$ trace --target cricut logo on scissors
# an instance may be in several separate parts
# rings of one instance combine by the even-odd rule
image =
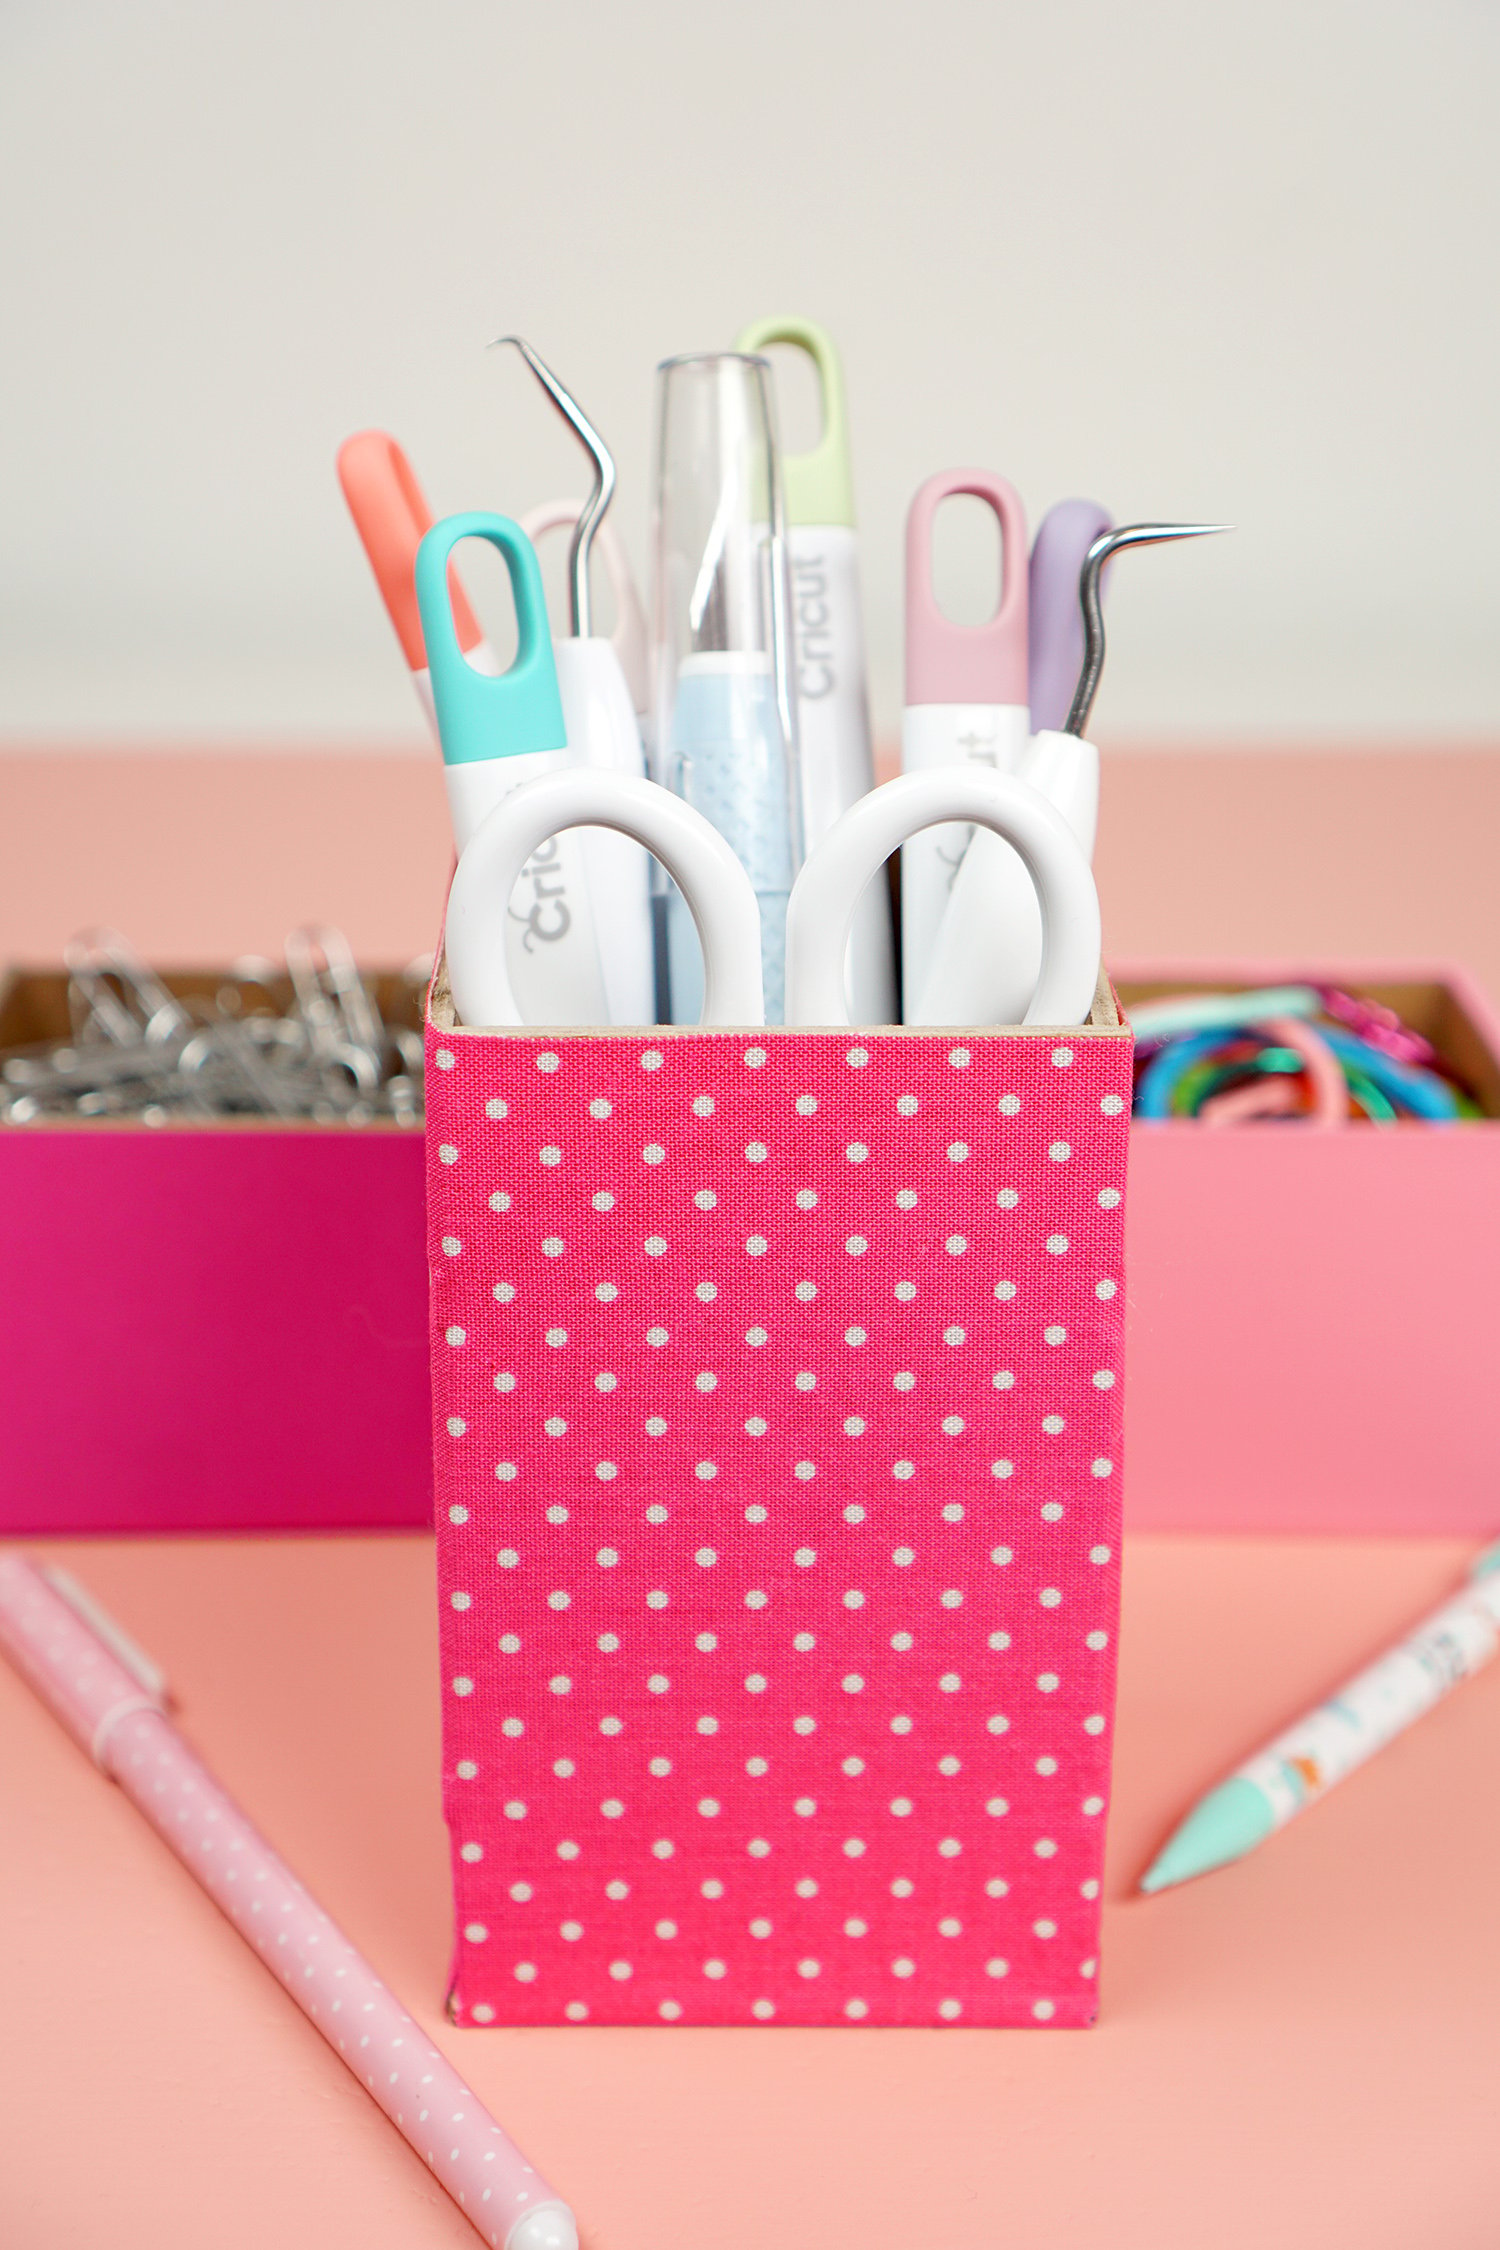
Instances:
[[[799,662],[799,697],[814,702],[832,694],[836,686],[829,612],[827,568],[822,556],[793,556],[796,646]]]
[[[517,886],[518,893],[523,883],[530,883],[532,900],[529,912],[519,913],[513,899],[508,909],[509,915],[524,925],[526,933],[522,941],[523,949],[529,953],[533,950],[533,940],[551,944],[563,938],[571,927],[572,915],[566,899],[566,883],[559,837],[553,836],[538,848],[524,865]],[[551,920],[546,919],[550,908]]]

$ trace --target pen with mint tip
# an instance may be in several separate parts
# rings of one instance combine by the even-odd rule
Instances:
[[[1411,1634],[1342,1686],[1329,1700],[1301,1717],[1195,1805],[1139,1881],[1143,1892],[1164,1890],[1242,1858],[1366,1761],[1491,1660],[1500,1648],[1500,1544],[1498,1540],[1475,1558],[1466,1587],[1425,1618]]]

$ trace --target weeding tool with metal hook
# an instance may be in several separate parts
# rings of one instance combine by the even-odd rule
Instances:
[[[1042,936],[1034,886],[1019,859],[998,836],[976,832],[965,853],[933,944],[925,980],[914,994],[909,987],[904,1020],[911,1024],[1008,1024],[1022,1020],[1041,968]],[[1087,858],[1092,857],[1098,813],[1099,764],[1097,748],[1083,738],[1102,674],[1105,646],[1099,576],[1110,557],[1122,549],[1217,533],[1228,526],[1141,524],[1104,532],[1089,545],[1078,580],[1084,645],[1082,666],[1064,728],[1043,730],[1032,738],[1022,759],[1020,773],[1061,813]]]
[[[568,742],[575,764],[643,779],[646,770],[634,696],[617,644],[592,632],[590,553],[616,486],[615,465],[607,445],[567,389],[523,337],[497,338],[497,345],[513,345],[590,455],[595,472],[592,492],[578,510],[569,549],[570,636],[554,640],[553,655]],[[598,936],[609,1023],[650,1023],[656,1019],[649,857],[629,838],[609,829],[589,830],[576,842],[586,870]]]
[[[569,748],[549,638],[544,594],[535,551],[514,521],[475,512],[444,519],[425,536],[417,553],[415,580],[422,632],[429,661],[460,871],[489,814],[524,781],[578,765]],[[600,1024],[606,1020],[606,999],[589,879],[578,836],[541,836],[502,903],[506,955],[529,1020],[549,1024]],[[517,622],[518,650],[510,668],[496,678],[474,670],[460,646],[450,595],[450,560],[457,545],[470,538],[487,542],[501,554],[509,574]]]
[[[1067,499],[1054,504],[1045,514],[1034,536],[1029,566],[1028,691],[1031,733],[1063,726],[1084,658],[1083,623],[1079,598],[1080,571],[1094,540],[1111,529],[1111,515],[1100,504],[1086,499]]]
[[[650,709],[649,657],[644,608],[623,542],[608,520],[597,522],[593,536],[605,569],[615,612],[615,628],[610,638],[624,674],[638,721],[644,724]],[[574,498],[541,502],[518,518],[521,528],[536,547],[550,532],[574,529],[587,503]]]

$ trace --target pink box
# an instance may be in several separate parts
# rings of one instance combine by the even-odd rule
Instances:
[[[4,1534],[400,1525],[428,1521],[431,1485],[421,1134],[393,1127],[77,1123],[0,1127],[0,1262],[8,1314],[0,1367],[0,1425],[6,1436],[0,1526]],[[67,1034],[64,978],[21,974],[0,991],[0,1048]],[[212,991],[218,979],[210,974],[169,977],[176,992]],[[391,1010],[405,988],[376,979]]]
[[[0,1129],[0,1264],[12,1313],[0,1358],[0,1410],[8,1439],[0,1518],[4,1533],[419,1525],[430,1521],[431,1461],[421,1147],[399,1131],[250,1126],[149,1129],[89,1124]],[[1500,1022],[1471,978],[1453,966],[1198,962],[1130,964],[1118,973],[1123,995],[1315,977],[1380,991],[1454,1055],[1484,1096],[1490,1118],[1450,1132],[1414,1127],[1325,1138],[1251,1127],[1211,1133],[1176,1124],[1133,1131],[1127,1336],[1131,1405],[1128,1522],[1133,1528],[1489,1534],[1500,1504],[1500,1444],[1486,1410],[1494,1274],[1500,1270]],[[62,978],[21,973],[0,992],[0,1047],[65,1031]],[[179,991],[213,988],[208,972],[168,979]],[[328,1409],[335,1396],[348,1404],[342,1431]]]
[[[1129,1522],[1132,1528],[1492,1535],[1500,1524],[1500,1439],[1491,1407],[1500,1265],[1500,1023],[1474,982],[1453,966],[1202,961],[1118,967],[1122,1004],[1172,991],[1219,990],[1307,981],[1336,982],[1387,1001],[1465,1071],[1488,1116],[1447,1129],[1414,1123],[1328,1134],[1252,1125],[1210,1131],[1187,1121],[1139,1125],[1132,1131],[1129,1258]]]
[[[1078,1031],[468,1032],[438,986],[428,1028],[428,1193],[446,1810],[452,1836],[458,1938],[451,2005],[459,2022],[1081,2024],[1093,2020],[1119,1580],[1122,1273],[1131,1047],[1106,986]]]

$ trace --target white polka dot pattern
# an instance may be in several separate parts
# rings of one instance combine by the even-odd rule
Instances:
[[[520,2218],[559,2199],[349,1941],[279,1859],[114,1654],[83,1625],[40,1572],[17,1556],[0,1556],[0,1643],[54,1712],[132,1801],[287,1991],[486,2240],[498,2250]]]
[[[447,1811],[458,1907],[456,2006],[463,2022],[1080,2024],[1093,2019],[1119,1583],[1122,1258],[1130,1067],[1129,1034],[1079,1030],[1064,1045],[1037,1035],[788,1034],[573,1037],[444,1033],[456,1066],[430,1078],[428,1194]]]

